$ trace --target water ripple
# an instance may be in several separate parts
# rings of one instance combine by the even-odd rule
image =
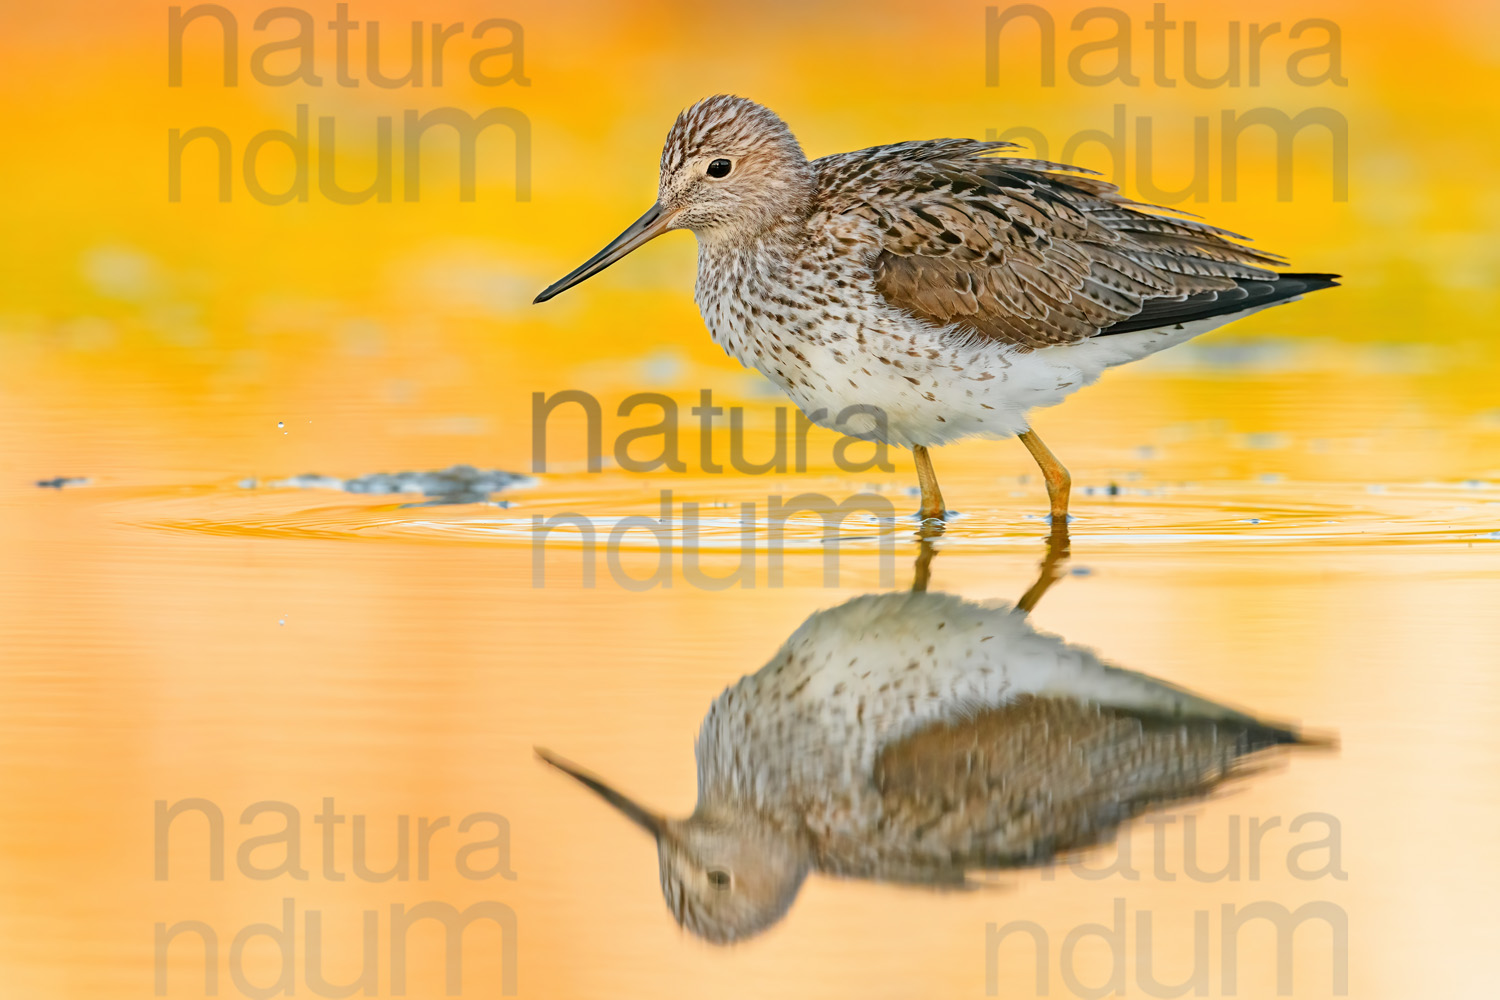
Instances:
[[[225,488],[133,495],[120,514],[133,523],[161,529],[222,535],[524,546],[543,540],[550,548],[612,543],[622,549],[785,550],[823,551],[826,545],[874,546],[889,534],[905,539],[916,529],[916,518],[856,509],[837,522],[832,500],[784,518],[768,516],[768,496],[754,493],[757,481],[677,477],[650,485],[670,485],[668,495],[633,480],[580,476],[544,483],[504,505],[459,502],[438,508],[385,501],[308,506],[306,492],[265,487],[251,492]],[[1075,545],[1145,546],[1210,545],[1215,547],[1425,545],[1472,544],[1500,540],[1500,490],[1485,484],[1384,485],[1378,492],[1361,483],[1260,482],[1256,481],[1136,489],[1113,496],[1077,491],[1070,529]],[[1048,528],[1039,497],[1029,494],[962,511],[947,525],[944,547],[981,551],[1030,545]],[[895,511],[914,506],[903,492],[880,493]]]

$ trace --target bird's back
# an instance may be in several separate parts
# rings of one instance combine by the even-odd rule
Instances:
[[[1249,248],[1238,234],[1126,199],[1116,187],[1074,166],[999,154],[1015,144],[961,139],[940,139],[874,147],[815,160],[820,219],[863,219],[878,289],[891,306],[937,327],[955,326],[979,338],[1030,348],[1071,344],[1102,334],[1156,328],[1254,309],[1334,284],[1332,275],[1279,275],[1271,269],[1286,263],[1279,256]]]
[[[1113,839],[1122,824],[1148,810],[1205,794],[1243,767],[1244,758],[1270,747],[1299,741],[1291,730],[1235,716],[1174,718],[1100,706],[1063,698],[1027,695],[1002,708],[978,713],[973,718],[937,724],[882,749],[872,779],[881,808],[880,833],[871,852],[859,840],[830,845],[824,862],[829,868],[932,883],[960,883],[968,871],[1030,865]]]

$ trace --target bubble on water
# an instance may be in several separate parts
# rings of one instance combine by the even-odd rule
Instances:
[[[278,620],[278,626],[283,626],[287,623],[285,617],[283,617]]]
[[[284,421],[278,421],[277,424],[278,429],[281,429],[285,427]]]
[[[1244,435],[1240,440],[1242,447],[1251,450],[1281,450],[1287,448],[1290,439],[1285,434],[1270,432],[1258,432]]]
[[[507,489],[535,485],[535,480],[520,474],[497,469],[483,470],[468,465],[457,465],[445,469],[426,472],[406,471],[395,473],[377,473],[346,480],[327,475],[307,474],[267,482],[270,488],[328,489],[360,494],[381,495],[423,495],[428,499],[403,506],[436,506],[448,504],[487,503],[494,493]]]
[[[647,382],[658,385],[671,384],[678,380],[686,364],[686,354],[678,348],[664,348],[654,352],[639,362],[641,375]]]

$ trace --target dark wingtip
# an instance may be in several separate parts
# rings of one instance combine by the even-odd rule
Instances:
[[[1324,731],[1308,730],[1298,726],[1279,723],[1268,723],[1263,721],[1257,724],[1261,727],[1255,740],[1263,746],[1287,746],[1317,750],[1337,751],[1341,747],[1337,733]]]
[[[1181,299],[1162,298],[1149,299],[1137,314],[1106,327],[1100,331],[1100,336],[1171,326],[1221,316],[1236,318],[1236,314],[1296,299],[1310,293],[1340,285],[1339,274],[1298,272],[1279,272],[1266,277],[1236,279],[1239,294],[1221,296],[1219,291],[1198,292]]]
[[[1278,275],[1278,280],[1285,279],[1295,279],[1305,283],[1308,291],[1320,290],[1324,288],[1341,287],[1340,279],[1344,276],[1339,274],[1327,273],[1315,273],[1285,272]]]
[[[1327,732],[1319,732],[1299,731],[1291,734],[1293,738],[1287,742],[1297,746],[1317,750],[1338,751],[1340,747],[1340,741],[1337,733]]]

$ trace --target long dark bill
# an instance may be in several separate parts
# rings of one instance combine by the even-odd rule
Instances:
[[[668,834],[668,823],[663,817],[647,809],[611,787],[597,777],[575,764],[545,749],[538,747],[534,749],[540,759],[577,780],[592,790],[631,820],[658,839]]]
[[[655,203],[650,209],[599,252],[577,268],[545,289],[534,299],[534,303],[542,303],[603,270],[670,228],[671,216]]]

